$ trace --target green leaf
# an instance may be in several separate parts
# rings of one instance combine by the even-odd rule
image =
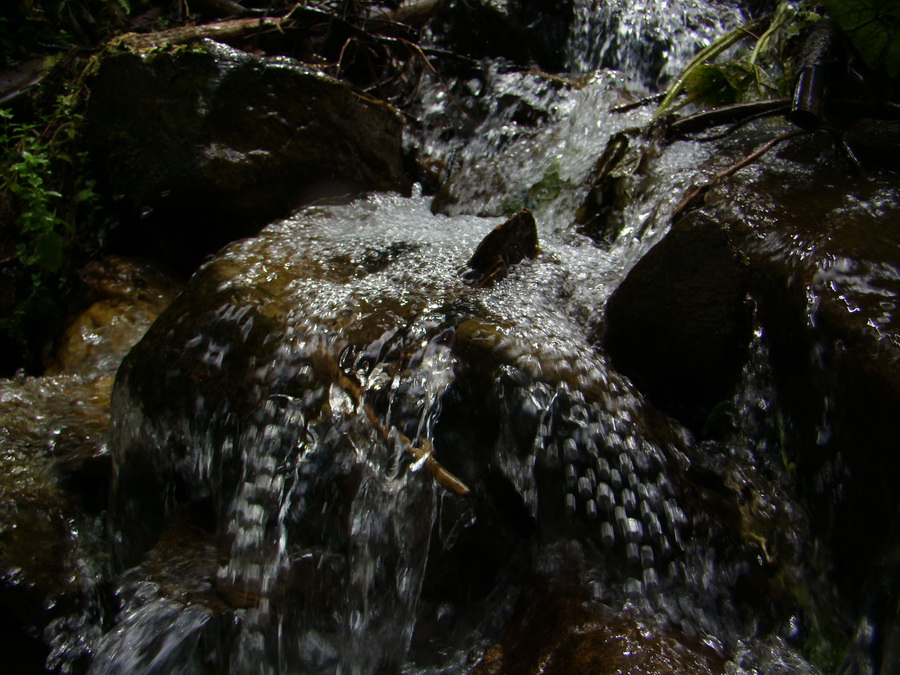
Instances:
[[[890,78],[900,75],[900,0],[824,0],[823,4],[827,11],[837,24],[847,35],[867,65],[874,69],[884,70]]]
[[[57,272],[61,268],[63,260],[63,241],[61,236],[55,232],[51,231],[40,232],[36,239],[35,246],[35,262],[40,266],[51,272]]]
[[[750,23],[735,29],[724,35],[696,54],[688,64],[670,88],[657,110],[654,116],[659,117],[674,108],[675,101],[678,96],[685,88],[694,71],[701,69],[739,41],[747,37],[751,37],[760,24],[759,19]]]
[[[737,91],[723,66],[716,64],[703,64],[692,69],[685,79],[684,89],[688,102],[699,103],[709,106],[717,106],[731,103],[735,101]]]

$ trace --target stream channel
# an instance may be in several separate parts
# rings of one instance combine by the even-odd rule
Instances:
[[[142,285],[144,314],[130,322],[129,346],[148,330],[122,362],[99,359],[51,375],[3,380],[5,462],[19,468],[2,486],[22,504],[53,505],[67,430],[75,428],[96,447],[95,463],[112,462],[109,500],[67,520],[66,581],[48,583],[60,607],[43,631],[49,671],[65,673],[887,673],[900,664],[896,542],[885,531],[897,517],[827,507],[861,490],[843,481],[859,469],[844,455],[833,336],[818,332],[825,306],[864,318],[866,340],[896,348],[898,186],[882,174],[851,178],[834,165],[831,139],[805,138],[766,155],[708,193],[702,210],[687,217],[701,230],[712,221],[726,224],[739,268],[789,270],[788,281],[752,282],[739,299],[741,357],[728,390],[681,413],[678,391],[693,396],[692,370],[674,370],[665,395],[624,373],[604,347],[606,304],[643,257],[665,243],[675,210],[692,188],[788,128],[783,118],[761,119],[716,142],[659,141],[636,131],[650,124],[654,106],[612,111],[669,83],[698,49],[746,20],[739,7],[716,0],[577,2],[564,51],[565,78],[485,58],[477,76],[420,81],[404,143],[443,177],[436,195],[417,183],[411,196],[377,192],[347,203],[314,203],[223,249],[199,269],[181,292]],[[464,270],[483,237],[521,208],[533,213],[540,253],[499,269],[484,283],[471,283]],[[575,221],[593,174],[611,139],[626,142],[615,210],[591,233]],[[831,527],[852,516],[870,572],[842,548]],[[6,571],[7,587],[16,588],[16,569]],[[897,418],[880,421],[888,439]]]

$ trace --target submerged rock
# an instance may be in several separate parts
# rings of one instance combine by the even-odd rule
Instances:
[[[112,658],[118,646],[185,624],[193,637],[175,651],[146,653],[161,668],[208,653],[237,671],[264,662],[299,671],[397,672],[407,668],[465,670],[460,661],[516,623],[514,607],[528,579],[591,579],[579,598],[599,613],[606,604],[611,617],[584,639],[581,614],[568,635],[557,635],[561,671],[584,649],[591,663],[608,653],[623,630],[648,651],[647,662],[702,663],[682,634],[714,636],[718,658],[727,658],[760,611],[761,596],[737,596],[733,588],[747,577],[765,578],[768,562],[760,562],[761,541],[778,539],[779,561],[800,565],[797,546],[762,529],[772,521],[741,505],[744,487],[693,469],[682,429],[659,414],[587,344],[584,328],[570,312],[571,282],[555,254],[520,260],[499,284],[472,288],[456,274],[497,220],[432,215],[424,199],[378,196],[341,206],[311,206],[228,248],[204,266],[121,365],[115,388],[112,445],[117,469],[111,508],[120,593],[127,607],[100,650]],[[179,515],[202,506],[212,513],[204,531],[218,565],[197,570],[200,593],[132,595],[128,589],[148,572],[148,561],[167,559],[168,536]],[[530,658],[504,643],[503,663],[524,663]],[[452,474],[466,489],[449,489],[435,465]],[[771,613],[780,622],[795,604],[790,599]],[[636,637],[634,626],[647,619],[651,636]]]
[[[110,194],[120,202],[122,217],[130,226],[119,233],[130,245],[130,252],[146,255],[155,251],[170,263],[193,269],[203,256],[310,201],[371,190],[409,191],[411,185],[403,170],[400,140],[402,123],[397,113],[387,105],[362,97],[347,85],[287,57],[258,57],[205,39],[192,44],[104,54],[89,84],[91,95],[87,113],[88,133],[92,149]]]
[[[855,607],[881,606],[881,616],[865,616],[870,625],[890,626],[898,607],[868,602],[860,594],[863,586],[878,587],[884,565],[879,561],[897,548],[900,456],[897,450],[896,411],[900,405],[900,233],[896,182],[885,176],[848,176],[835,160],[830,139],[813,137],[796,141],[728,185],[716,189],[707,199],[717,217],[730,224],[735,243],[749,260],[751,293],[756,298],[764,334],[770,345],[781,404],[778,413],[784,421],[784,460],[792,463],[818,535],[831,546],[838,584]]]
[[[715,404],[731,397],[746,356],[750,325],[750,308],[746,300],[748,289],[748,269],[731,243],[726,229],[704,213],[695,213],[675,224],[669,233],[638,262],[611,297],[606,307],[603,344],[619,370],[630,377],[653,401],[695,428],[700,428]]]
[[[625,672],[634,675],[657,675],[661,673],[692,673],[698,675],[724,672],[725,660],[714,649],[671,628],[652,627],[634,617],[613,613],[601,605],[592,605],[583,601],[583,593],[572,593],[558,588],[530,600],[507,633],[502,644],[490,648],[472,671],[473,675],[498,675],[504,673],[545,673],[549,675],[611,675]]]
[[[129,349],[137,343],[155,319],[175,297],[180,285],[170,276],[146,262],[115,256],[109,256],[89,262],[80,272],[79,276],[83,287],[81,305],[91,304],[69,324],[58,342],[45,371],[48,376],[68,372],[96,373],[103,372],[112,375]]]

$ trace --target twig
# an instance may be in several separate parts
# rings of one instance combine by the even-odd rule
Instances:
[[[611,108],[608,112],[613,113],[621,113],[628,112],[634,109],[661,102],[665,97],[667,93],[664,92],[652,95],[630,103]]]
[[[757,159],[781,142],[808,132],[803,129],[796,129],[774,137],[759,148],[736,163],[713,177],[703,185],[694,188],[675,210],[672,215],[673,222],[683,215],[696,201],[721,180],[731,176],[739,170]]]
[[[430,441],[426,439],[418,439],[414,442],[397,429],[388,427],[381,421],[372,408],[363,402],[364,391],[361,386],[352,380],[342,371],[334,358],[328,355],[323,355],[327,362],[326,368],[334,374],[336,383],[351,399],[355,405],[360,406],[373,427],[384,440],[389,441],[393,437],[399,439],[407,453],[417,462],[422,462],[434,480],[446,489],[460,496],[465,496],[471,493],[467,485],[442,466],[436,458]]]
[[[469,121],[473,121],[471,116],[453,94],[449,87],[433,66],[421,47],[412,41],[399,37],[392,37],[382,36],[380,39],[384,41],[397,41],[406,45],[419,55],[433,75],[437,78],[440,85],[458,111],[462,113]]]
[[[775,115],[788,110],[790,106],[790,99],[785,98],[771,100],[741,103],[717,107],[681,117],[669,123],[666,129],[667,138],[679,137],[720,125],[752,119],[767,115]]]

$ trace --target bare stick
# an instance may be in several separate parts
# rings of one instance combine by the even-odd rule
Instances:
[[[673,222],[683,215],[696,201],[721,180],[731,176],[739,170],[756,160],[781,142],[808,132],[803,129],[796,129],[770,139],[765,144],[730,167],[712,177],[707,183],[693,189],[674,211],[671,218]]]

